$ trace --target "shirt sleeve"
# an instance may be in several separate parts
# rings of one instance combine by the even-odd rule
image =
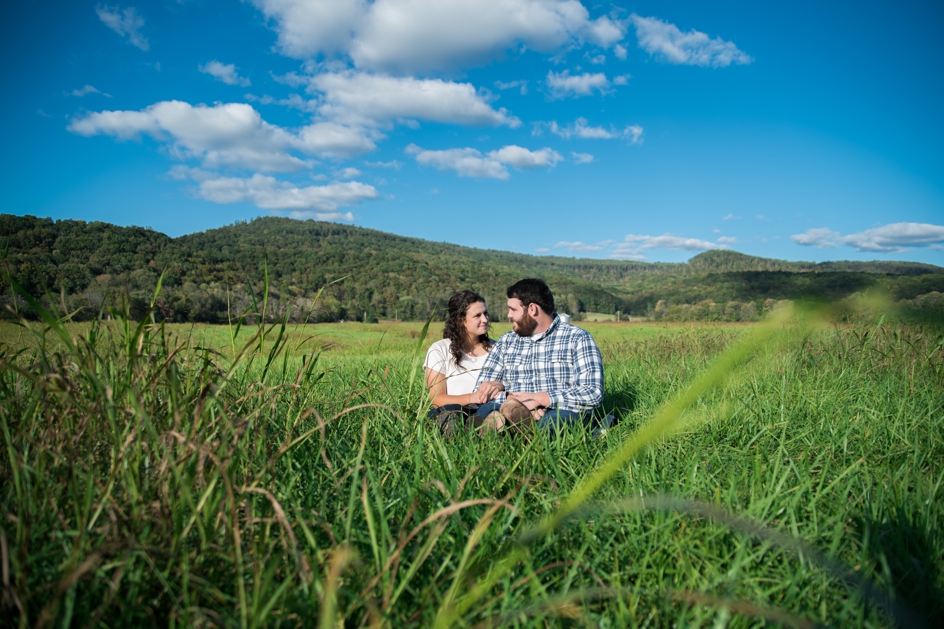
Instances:
[[[428,349],[423,367],[427,368],[445,375],[449,372],[447,370],[449,359],[448,352],[444,343],[436,342]]]
[[[485,381],[499,381],[503,382],[504,372],[504,360],[503,356],[504,350],[504,344],[500,338],[493,346],[490,351],[478,374],[474,389],[475,392]]]
[[[603,384],[604,380],[602,356],[595,342],[589,334],[581,334],[576,337],[574,349],[575,357],[575,378],[572,386],[547,392],[554,407],[590,409],[600,406],[603,396]]]

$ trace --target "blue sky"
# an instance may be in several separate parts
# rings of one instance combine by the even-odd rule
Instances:
[[[7,7],[0,45],[3,51],[3,212],[149,226],[175,237],[266,214],[332,220],[432,240],[526,253],[653,261],[682,261],[713,247],[790,260],[905,259],[944,265],[944,6],[939,2],[715,2],[582,3],[577,0],[251,0],[195,0],[109,3],[24,0]]]

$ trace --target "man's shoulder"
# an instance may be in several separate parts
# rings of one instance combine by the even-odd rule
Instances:
[[[591,334],[586,330],[577,326],[567,323],[561,322],[558,327],[558,334],[570,338],[582,340],[596,343],[595,342]]]
[[[508,345],[514,343],[518,336],[514,331],[509,331],[502,335],[498,339],[495,343],[495,347],[503,346]]]

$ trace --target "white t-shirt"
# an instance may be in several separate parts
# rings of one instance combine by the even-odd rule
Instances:
[[[473,392],[478,374],[487,357],[487,353],[480,356],[473,356],[463,352],[460,365],[456,365],[451,352],[451,340],[443,339],[432,344],[427,353],[423,367],[443,374],[446,378],[446,394],[451,395],[463,395]]]

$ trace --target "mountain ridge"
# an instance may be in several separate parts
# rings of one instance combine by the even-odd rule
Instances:
[[[274,217],[262,217],[174,238],[146,228],[0,214],[0,246],[6,253],[5,265],[19,284],[38,297],[49,291],[71,296],[75,306],[89,311],[100,307],[105,297],[122,291],[135,299],[139,309],[148,302],[161,273],[164,278],[158,305],[162,315],[172,320],[222,322],[234,309],[244,309],[267,273],[273,301],[285,308],[312,308],[318,320],[395,318],[422,319],[439,310],[453,290],[468,287],[483,294],[500,314],[504,301],[504,287],[525,276],[543,277],[552,286],[562,311],[653,314],[660,301],[669,306],[715,302],[733,311],[750,301],[757,312],[766,301],[799,298],[840,299],[853,292],[879,287],[905,300],[944,289],[944,267],[903,261],[809,263],[756,257],[729,250],[704,251],[683,263],[643,262],[545,256],[475,248],[414,238],[351,225]],[[317,304],[310,301],[322,290]]]

